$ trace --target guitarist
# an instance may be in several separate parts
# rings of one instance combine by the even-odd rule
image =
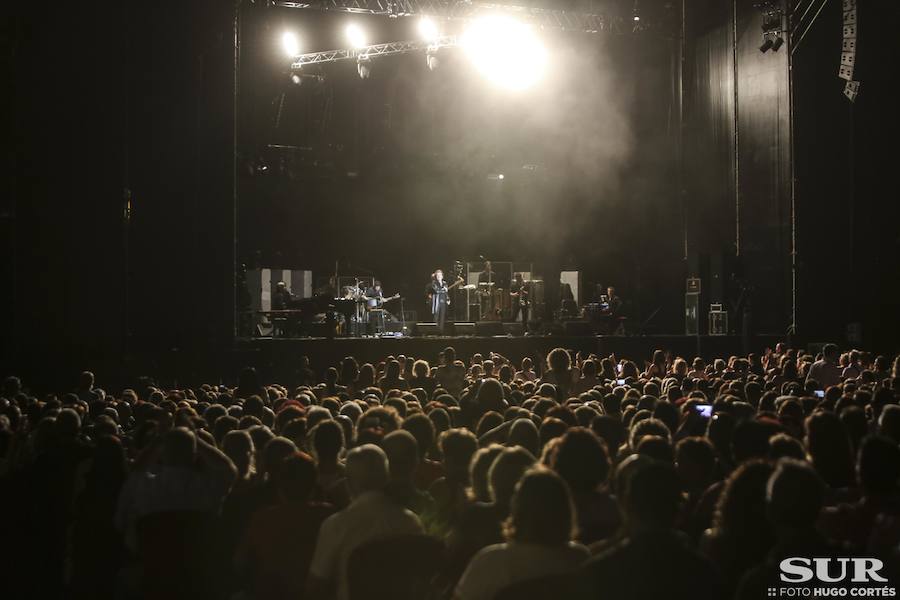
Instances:
[[[443,334],[446,318],[447,308],[450,304],[449,291],[463,281],[461,277],[453,284],[448,286],[443,277],[443,270],[437,269],[432,275],[432,280],[426,289],[431,303],[431,309],[439,334]]]
[[[367,317],[367,334],[384,333],[384,313],[382,310],[385,304],[392,300],[398,299],[401,295],[397,294],[389,297],[385,297],[380,280],[375,280],[372,287],[365,290],[364,295],[364,299],[366,303]]]

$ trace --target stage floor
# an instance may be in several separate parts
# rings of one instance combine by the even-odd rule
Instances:
[[[708,359],[761,351],[766,347],[772,347],[784,338],[772,335],[761,335],[752,337],[745,346],[740,336],[696,336],[674,335],[639,336],[614,336],[594,335],[586,336],[530,335],[522,337],[502,336],[449,336],[361,338],[243,338],[236,340],[235,357],[241,364],[253,366],[264,372],[281,373],[297,367],[299,356],[308,356],[314,369],[318,371],[338,363],[343,357],[353,355],[360,363],[379,361],[390,355],[406,355],[436,363],[440,352],[449,346],[453,346],[459,359],[467,360],[474,354],[496,352],[517,363],[523,358],[545,356],[552,348],[560,347],[605,356],[615,354],[617,358],[633,359],[639,363],[649,358],[655,349],[669,350],[673,355],[690,359],[698,355]]]

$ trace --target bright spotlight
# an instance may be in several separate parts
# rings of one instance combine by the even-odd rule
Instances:
[[[427,17],[424,17],[418,21],[418,30],[422,39],[427,42],[433,42],[437,40],[440,34],[437,24],[431,19]]]
[[[502,174],[498,174],[498,180],[504,180],[504,174],[500,173]]]
[[[287,31],[282,34],[282,46],[286,54],[290,57],[294,57],[300,55],[300,45],[297,37],[293,32]]]
[[[367,44],[367,38],[363,29],[356,24],[352,23],[347,25],[345,32],[348,41],[352,47],[357,49],[365,47]]]
[[[506,16],[491,16],[478,19],[464,32],[462,43],[465,51],[478,70],[495,84],[514,90],[520,90],[528,88],[540,79],[546,66],[547,56],[546,50],[542,42],[530,27]]]

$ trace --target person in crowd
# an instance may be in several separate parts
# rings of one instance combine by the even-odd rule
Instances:
[[[766,494],[766,513],[775,537],[775,543],[764,559],[755,567],[746,572],[740,581],[735,596],[736,600],[765,597],[770,586],[779,585],[781,560],[791,557],[808,557],[827,558],[837,556],[840,551],[815,528],[824,503],[825,495],[825,484],[812,466],[805,462],[792,459],[780,459],[767,483]]]
[[[829,343],[824,345],[821,358],[812,364],[807,375],[807,381],[813,380],[819,384],[819,389],[824,390],[841,382],[842,369],[839,363],[840,355],[838,345]]]
[[[474,556],[462,576],[453,595],[457,600],[491,600],[503,589],[518,582],[547,575],[573,572],[589,555],[587,548],[574,541],[576,528],[575,511],[567,485],[563,479],[548,469],[536,468],[525,473],[517,484],[511,502],[510,515],[504,526],[505,543],[488,546]]]
[[[577,539],[585,544],[590,544],[610,537],[616,533],[621,525],[621,520],[615,497],[608,491],[607,480],[612,466],[605,446],[595,433],[589,429],[580,427],[569,428],[559,440],[552,455],[550,465],[552,469],[560,475],[569,487],[575,508],[578,527]]]
[[[623,504],[626,534],[622,541],[588,561],[581,570],[587,598],[638,599],[662,598],[691,600],[702,599],[717,600],[723,597],[721,578],[715,566],[691,547],[687,539],[675,529],[681,502],[681,486],[674,467],[651,460],[635,468],[625,483]],[[652,574],[647,572],[648,565],[653,565]]]
[[[301,597],[306,588],[307,576],[321,525],[334,511],[330,505],[313,502],[312,496],[316,483],[316,469],[314,460],[305,453],[297,452],[288,456],[280,463],[274,476],[280,502],[272,506],[263,508],[253,515],[234,556],[234,565],[248,583],[246,592],[255,600],[276,600],[289,597]]]
[[[775,542],[774,533],[766,516],[766,486],[773,470],[771,464],[761,459],[743,463],[728,478],[718,502],[712,528],[705,531],[700,544],[701,553],[716,565],[723,578],[723,582],[728,597],[732,596],[742,575],[763,560]]]
[[[415,484],[415,475],[420,459],[416,438],[409,432],[401,429],[390,433],[383,438],[381,446],[389,459],[390,481],[385,489],[385,493],[399,505],[404,507],[416,514],[420,519],[427,532],[435,518],[435,506],[433,498],[426,492],[419,489]]]
[[[418,534],[423,532],[421,522],[412,512],[398,504],[384,492],[390,481],[388,458],[382,449],[372,444],[364,444],[348,451],[346,467],[348,484],[353,500],[347,508],[329,517],[322,523],[311,562],[307,584],[307,593],[310,598],[326,598],[334,596],[339,600],[346,600],[348,596],[347,585],[350,553],[364,543],[387,535]]]
[[[226,455],[189,429],[182,427],[176,427],[157,437],[137,459],[120,495],[115,521],[118,529],[122,532],[129,547],[137,551],[136,526],[139,519],[150,514],[176,510],[189,510],[217,514],[223,501],[237,477],[237,469]]]

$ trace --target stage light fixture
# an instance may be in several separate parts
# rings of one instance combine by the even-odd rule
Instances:
[[[767,35],[765,35],[763,44],[759,48],[759,52],[765,53],[769,50],[773,48],[774,44],[773,40]]]
[[[772,50],[776,52],[781,48],[784,43],[784,38],[780,36],[782,35],[777,35],[774,41],[772,46]]]
[[[367,37],[363,29],[354,23],[346,25],[345,34],[348,41],[353,48],[358,49],[365,47],[367,44]]]
[[[440,59],[438,55],[439,49],[438,47],[434,47],[428,49],[426,53],[426,64],[427,68],[431,71],[435,71],[439,67],[440,63]]]
[[[503,181],[505,177],[504,178],[504,174],[500,173],[499,175],[498,173],[498,180]]]
[[[483,17],[474,21],[465,31],[462,38],[462,45],[466,54],[477,69],[494,84],[513,90],[527,89],[539,80],[543,74],[547,63],[547,52],[542,42],[531,27],[506,16],[495,15]]]
[[[302,79],[299,73],[295,72],[292,72],[290,76],[290,81],[295,85],[299,85],[302,83]]]
[[[282,46],[286,54],[290,57],[294,57],[300,55],[300,47],[299,40],[293,32],[289,31],[285,31],[282,36]]]
[[[418,23],[418,28],[419,34],[423,40],[430,43],[436,41],[440,35],[439,29],[436,23],[431,19],[427,17],[422,17]]]
[[[357,63],[358,73],[361,79],[367,79],[370,77],[372,68],[371,64],[371,60],[368,56],[364,55],[357,58]]]

